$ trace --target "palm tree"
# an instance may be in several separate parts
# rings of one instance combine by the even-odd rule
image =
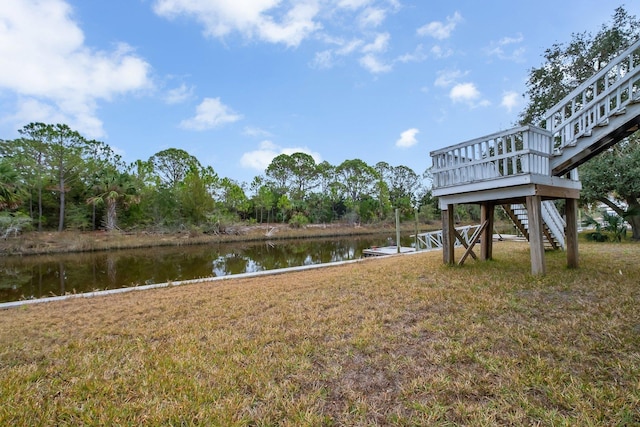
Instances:
[[[6,210],[4,209],[12,210],[17,209],[23,202],[25,194],[19,183],[19,177],[17,171],[10,166],[8,162],[2,161],[0,164],[0,210]]]
[[[97,194],[87,199],[87,203],[96,206],[104,204],[106,206],[105,221],[105,230],[112,231],[117,229],[117,208],[118,202],[122,202],[125,206],[139,202],[139,198],[135,192],[135,187],[130,175],[126,173],[121,173],[115,170],[104,170],[98,177],[93,187]]]

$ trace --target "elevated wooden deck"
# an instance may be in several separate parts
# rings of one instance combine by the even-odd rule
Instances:
[[[530,126],[519,127],[465,142],[432,152],[433,196],[438,197],[443,216],[443,259],[445,263],[453,264],[456,231],[453,227],[454,204],[476,203],[481,205],[483,227],[481,259],[491,259],[491,241],[489,233],[493,230],[493,210],[496,205],[519,204],[525,212],[531,251],[532,273],[541,274],[545,273],[543,233],[551,241],[566,242],[568,265],[575,268],[578,264],[577,241],[577,202],[581,188],[576,167],[615,144],[640,128],[640,39],[545,113],[546,129]],[[542,204],[543,200],[565,199],[565,223],[552,203]]]
[[[550,160],[553,155],[552,136],[550,132],[533,126],[525,126],[496,133],[431,152],[433,166],[431,170],[433,178],[433,195],[439,198],[440,208],[444,209],[451,204],[474,203],[493,201],[497,204],[522,203],[525,197],[537,195],[544,199],[565,198],[578,198],[581,185],[575,173],[569,178],[551,176]]]

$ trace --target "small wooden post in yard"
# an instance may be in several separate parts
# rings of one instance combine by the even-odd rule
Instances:
[[[400,238],[400,212],[399,208],[395,209],[396,229],[396,239],[397,253],[401,253]]]
[[[526,204],[528,216],[529,238],[531,262],[531,273],[534,275],[544,275],[546,271],[543,235],[543,225],[541,209],[541,197],[536,195],[537,196],[526,196]]]
[[[418,251],[419,249],[419,239],[418,235],[419,231],[419,216],[418,218],[419,213],[418,208],[416,208],[415,213],[415,250]]]

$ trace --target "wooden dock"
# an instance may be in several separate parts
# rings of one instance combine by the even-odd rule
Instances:
[[[367,257],[376,256],[385,256],[397,254],[399,253],[404,253],[415,252],[415,248],[409,247],[400,247],[400,252],[398,252],[398,246],[393,246],[375,247],[375,246],[368,249],[363,249],[363,256]]]

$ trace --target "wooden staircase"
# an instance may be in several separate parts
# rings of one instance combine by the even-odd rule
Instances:
[[[552,201],[544,201],[542,205],[543,229],[545,246],[550,249],[564,249],[565,245],[564,232],[565,222]],[[520,233],[529,241],[529,223],[527,210],[524,204],[503,204],[501,207],[514,224]]]
[[[550,161],[550,173],[554,176],[566,175],[580,165],[636,131],[640,128],[640,40],[633,45],[553,107],[545,114],[546,128],[552,132],[553,149]],[[551,201],[545,201],[542,205],[543,227],[545,242],[550,247],[564,249],[564,221]],[[523,235],[528,238],[528,221],[526,209],[522,204],[501,205]],[[578,179],[575,172],[574,179]]]
[[[554,145],[553,156],[550,163],[552,175],[560,177],[640,129],[640,39],[593,76],[578,87],[545,114],[546,127],[552,134]]]

